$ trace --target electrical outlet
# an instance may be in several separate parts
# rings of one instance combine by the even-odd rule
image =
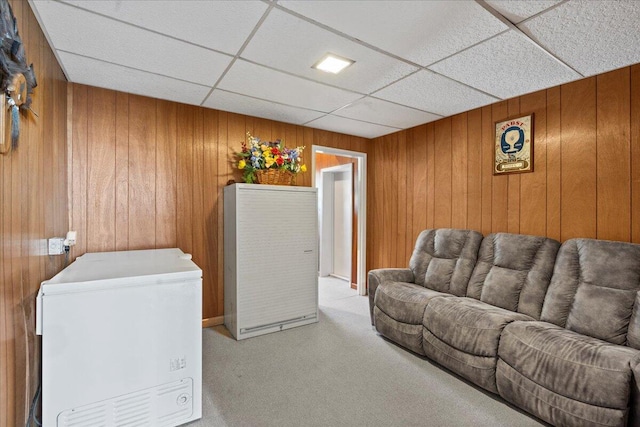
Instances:
[[[76,231],[69,231],[66,236],[66,238],[63,243],[65,247],[66,246],[74,246],[76,243],[76,239],[77,235]]]
[[[53,238],[49,238],[48,241],[48,254],[51,255],[60,255],[64,254],[64,245],[63,243],[65,239],[60,237],[55,237]]]

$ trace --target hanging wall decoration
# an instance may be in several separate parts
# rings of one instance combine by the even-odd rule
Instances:
[[[18,32],[17,23],[10,6],[7,0],[0,0],[0,117],[0,153],[6,153],[17,148],[19,140],[20,126],[20,110],[30,110],[31,94],[37,85],[35,74],[33,70],[33,64],[27,65],[24,47]],[[8,135],[6,129],[10,130]]]
[[[513,173],[533,172],[533,114],[527,115],[495,123],[495,150],[494,175]]]

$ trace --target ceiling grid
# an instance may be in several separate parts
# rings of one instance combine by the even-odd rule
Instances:
[[[69,81],[360,136],[374,138],[496,102],[640,62],[640,34],[635,27],[640,18],[640,2],[633,0],[497,0],[337,1],[263,0],[229,1],[160,0],[28,0]],[[356,61],[337,76],[310,67],[328,52]]]

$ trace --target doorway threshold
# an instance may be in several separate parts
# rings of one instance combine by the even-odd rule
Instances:
[[[335,278],[345,281],[349,283],[350,282],[350,278],[343,276],[332,273],[330,273],[329,276]]]

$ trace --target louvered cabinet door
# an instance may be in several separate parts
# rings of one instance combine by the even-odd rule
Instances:
[[[237,339],[276,331],[317,321],[318,301],[317,286],[318,238],[317,213],[317,194],[315,189],[294,187],[236,184],[228,192],[234,191],[234,197],[225,197],[225,265],[228,257],[236,260],[228,266],[235,270],[230,272],[225,266],[225,285],[228,279],[236,283],[225,287],[225,312],[228,307],[233,313],[225,314],[225,324],[228,317],[235,317],[227,326]],[[227,216],[227,209],[231,215],[232,206],[235,211],[233,218]],[[233,221],[233,226],[226,227],[228,222]],[[235,300],[227,305],[227,298]]]

